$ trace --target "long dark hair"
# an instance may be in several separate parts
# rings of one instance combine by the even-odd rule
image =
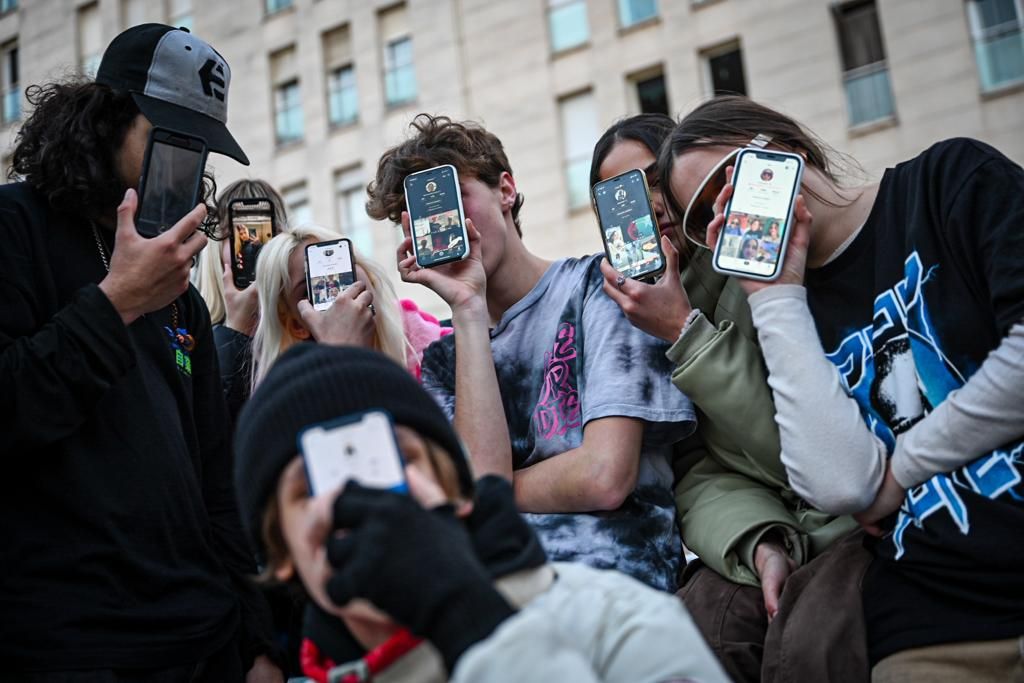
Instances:
[[[34,109],[17,134],[9,180],[23,179],[43,195],[55,210],[96,220],[112,216],[127,189],[118,172],[116,156],[139,111],[130,94],[115,91],[105,85],[81,78],[27,87],[26,97]],[[209,211],[201,229],[212,237],[216,234],[217,215],[213,205],[216,185],[211,173],[204,175],[203,199]]]
[[[812,132],[791,118],[744,96],[728,95],[713,98],[700,105],[684,117],[671,133],[659,156],[658,165],[660,180],[668,209],[681,220],[687,206],[671,193],[670,181],[675,160],[685,152],[702,147],[722,146],[745,147],[758,133],[771,136],[771,144],[783,150],[805,154],[806,165],[817,169],[835,184],[839,184],[839,168],[861,170],[851,158],[838,153]],[[824,203],[835,206],[844,206],[819,195],[805,187],[803,191]]]
[[[590,172],[590,185],[592,186],[600,180],[600,166],[617,142],[629,140],[643,144],[657,158],[664,143],[672,132],[676,124],[672,118],[664,114],[647,113],[632,116],[619,120],[606,130],[594,147]]]

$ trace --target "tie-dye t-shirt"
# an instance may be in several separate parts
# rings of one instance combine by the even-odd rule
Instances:
[[[581,514],[526,514],[552,560],[581,562],[599,568],[615,568],[661,590],[675,590],[682,555],[672,493],[671,446],[694,431],[695,415],[691,402],[670,383],[671,366],[665,355],[667,345],[632,326],[615,303],[603,291],[599,256],[556,261],[531,291],[508,310],[491,333],[491,346],[510,434],[515,470],[580,447],[588,421],[617,415],[646,421],[637,488],[616,511]],[[455,346],[453,334],[427,347],[422,366],[422,382],[452,418],[455,404]]]

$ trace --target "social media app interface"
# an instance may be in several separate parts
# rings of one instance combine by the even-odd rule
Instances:
[[[799,164],[795,159],[747,153],[743,155],[734,178],[734,192],[722,234],[718,260],[719,267],[731,270],[743,271],[765,276],[773,275],[777,269],[791,205],[796,195]]]
[[[614,268],[627,277],[637,277],[662,269],[662,258],[658,243],[658,234],[655,228],[642,171],[633,171],[595,186],[595,199],[609,259]]]
[[[412,224],[414,247],[420,265],[431,265],[461,259],[466,253],[468,246],[460,208],[458,190],[455,174],[449,166],[408,176],[406,180],[406,196]]]

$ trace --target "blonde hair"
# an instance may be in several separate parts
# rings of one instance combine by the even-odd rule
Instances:
[[[191,275],[192,281],[207,305],[213,324],[223,323],[226,317],[223,277],[223,239],[231,239],[231,227],[229,223],[229,207],[232,201],[239,199],[268,198],[274,211],[275,224],[278,230],[285,232],[288,228],[287,216],[283,199],[270,183],[259,179],[243,179],[233,183],[225,188],[216,200],[216,206],[219,222],[219,232],[217,239],[209,241],[207,245],[199,254]]]
[[[299,340],[291,334],[285,322],[289,312],[283,296],[290,289],[292,278],[289,268],[289,261],[295,250],[306,244],[339,239],[343,236],[324,227],[308,225],[277,235],[262,248],[256,268],[256,286],[258,290],[260,315],[252,346],[252,383],[253,389],[263,379],[277,358]],[[404,367],[407,365],[407,354],[412,348],[404,332],[397,295],[380,266],[360,256],[353,246],[353,262],[366,270],[373,293],[375,310],[375,330],[371,347],[387,355]]]

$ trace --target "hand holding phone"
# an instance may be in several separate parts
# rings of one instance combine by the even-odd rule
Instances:
[[[419,267],[428,268],[465,259],[469,253],[469,242],[457,171],[453,165],[444,165],[411,174],[405,178],[404,187],[407,207],[410,218],[413,250]]]
[[[784,284],[803,285],[810,241],[810,234],[813,217],[808,208],[802,194],[798,194],[793,207],[793,218],[786,251],[778,278],[772,281],[753,279],[742,276],[737,278],[745,292],[749,295],[770,286]],[[713,209],[715,217],[707,227],[707,244],[717,244],[725,225],[725,214],[722,207],[726,206],[734,191],[732,183],[733,170],[730,166],[726,171],[726,182],[716,198]]]
[[[752,148],[742,150],[737,156],[736,164],[727,184],[729,191],[726,195],[721,228],[717,233],[712,263],[715,270],[724,274],[766,281],[775,280],[781,275],[794,214],[794,207],[799,193],[804,165],[803,158],[796,154]]]
[[[608,263],[624,277],[640,280],[653,280],[665,270],[665,261],[660,242],[661,236],[651,203],[645,175],[642,171],[636,169],[595,184],[592,189],[592,197],[597,213]]]
[[[203,175],[208,150],[205,142],[198,138],[160,128],[152,128],[148,140],[139,187],[139,204],[135,224],[140,235],[151,238],[165,232],[180,221],[200,203]]]
[[[307,428],[298,435],[298,445],[304,461],[311,497],[342,489],[348,481],[355,481],[365,487],[408,493],[408,488],[404,472],[404,463],[398,445],[391,416],[386,411],[368,411]]]
[[[255,266],[260,250],[278,231],[275,221],[273,206],[268,198],[240,198],[232,201],[229,205],[229,222],[231,249],[231,268],[236,289],[244,289],[255,281]]]

